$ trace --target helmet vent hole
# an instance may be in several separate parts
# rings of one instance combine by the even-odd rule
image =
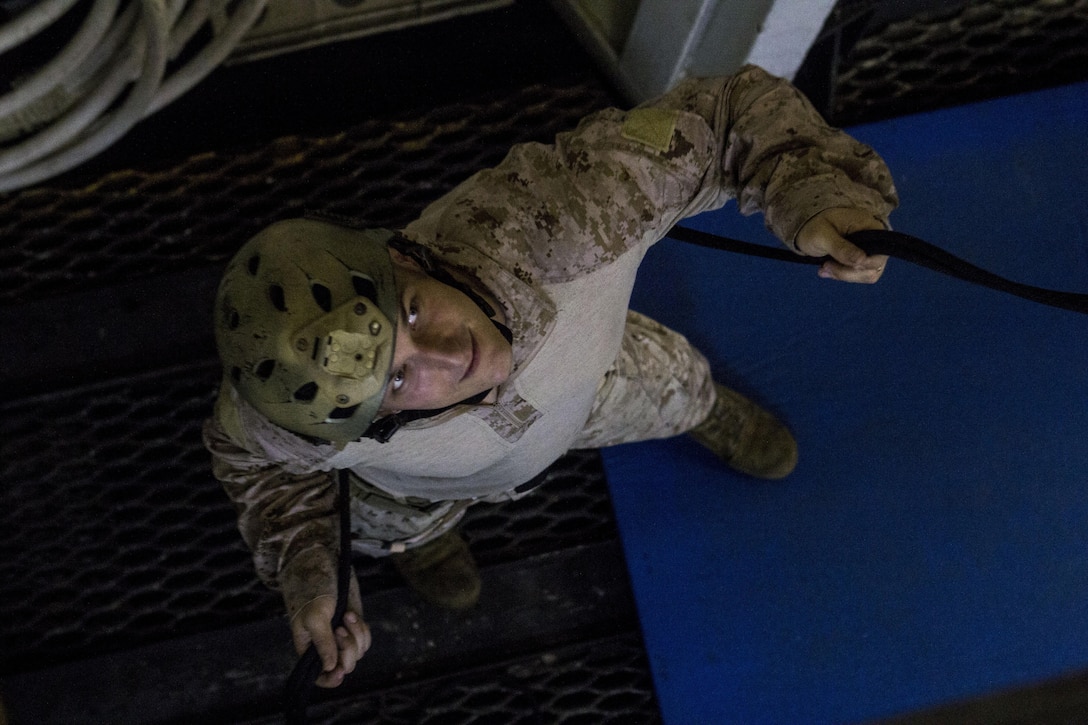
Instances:
[[[240,324],[240,315],[236,309],[231,309],[228,313],[227,325],[230,330],[236,330]]]
[[[265,359],[258,364],[255,369],[255,375],[262,381],[267,381],[271,376],[275,368],[275,361],[271,359]]]
[[[356,295],[366,298],[376,303],[378,298],[376,287],[372,279],[356,273],[352,273],[352,282]]]
[[[329,413],[328,418],[330,420],[343,420],[351,418],[355,413],[359,406],[358,404],[353,406],[335,408]]]
[[[332,297],[329,288],[319,283],[313,283],[311,287],[312,296],[319,307],[326,312],[330,312],[332,305]]]
[[[282,286],[274,284],[268,288],[269,297],[274,307],[281,312],[285,312],[287,308],[286,306],[285,295]]]
[[[250,257],[247,263],[247,269],[250,275],[255,276],[259,270],[260,264],[260,255],[255,254]]]
[[[309,382],[299,387],[294,393],[292,397],[301,402],[312,402],[315,398],[320,387],[314,382]]]

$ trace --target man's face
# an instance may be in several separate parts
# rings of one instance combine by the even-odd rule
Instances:
[[[474,302],[464,293],[429,276],[409,257],[391,250],[397,287],[399,310],[390,380],[382,406],[383,415],[402,410],[433,410],[454,404],[504,383],[512,369],[512,348],[492,322]]]

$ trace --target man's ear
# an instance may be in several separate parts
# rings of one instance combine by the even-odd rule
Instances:
[[[422,271],[422,267],[414,258],[399,251],[393,248],[389,249],[390,256],[394,264],[415,271]]]

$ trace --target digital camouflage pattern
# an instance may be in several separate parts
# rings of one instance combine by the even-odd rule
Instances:
[[[340,447],[310,443],[270,424],[228,387],[222,389],[216,415],[205,425],[205,441],[213,456],[214,471],[237,506],[241,532],[254,553],[258,573],[269,585],[281,587],[290,613],[315,596],[334,593],[337,537],[332,471],[348,467],[358,478],[352,505],[355,548],[375,555],[423,542],[451,526],[468,504],[505,499],[572,447],[598,446],[679,434],[702,422],[714,400],[706,360],[679,335],[626,309],[643,253],[681,219],[736,198],[742,213],[763,212],[770,230],[789,244],[806,220],[829,207],[858,207],[884,222],[897,201],[889,171],[874,151],[827,125],[792,85],[749,66],[733,77],[686,81],[664,97],[629,112],[612,109],[594,114],[550,145],[526,144],[515,147],[498,167],[478,173],[426,209],[403,233],[433,250],[437,259],[466,275],[499,299],[514,335],[514,371],[493,405],[467,406],[409,425],[384,446],[366,439]]]

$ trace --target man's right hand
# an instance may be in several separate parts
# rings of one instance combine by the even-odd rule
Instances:
[[[371,632],[362,618],[362,605],[357,582],[353,576],[348,606],[343,619],[343,624],[334,631],[331,625],[336,603],[335,597],[327,595],[311,600],[296,613],[291,621],[292,638],[296,650],[300,656],[307,650],[310,644],[314,644],[322,663],[323,672],[315,682],[319,687],[332,688],[339,686],[346,675],[352,672],[359,661],[371,645]]]
[[[807,221],[797,233],[794,243],[795,248],[800,254],[816,257],[831,257],[819,268],[819,277],[849,282],[872,284],[879,280],[888,261],[888,257],[881,255],[866,256],[865,252],[847,240],[846,235],[858,231],[872,229],[886,229],[885,225],[866,211],[847,207],[833,207],[824,210]]]

